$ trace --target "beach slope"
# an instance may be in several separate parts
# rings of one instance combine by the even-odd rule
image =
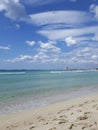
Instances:
[[[96,95],[92,95],[75,99],[70,100],[57,103],[42,107],[37,108],[32,110],[21,112],[9,115],[3,116],[0,117],[0,130],[98,130],[98,94],[94,94]]]

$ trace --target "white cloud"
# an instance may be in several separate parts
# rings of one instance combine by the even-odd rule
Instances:
[[[37,53],[34,55],[21,55],[18,57],[11,59],[5,60],[8,62],[20,62],[27,61],[35,63],[53,63],[57,61],[59,54],[60,56],[61,49],[57,47],[56,48],[55,42],[51,41],[50,41],[46,43],[40,41],[39,44],[40,46]]]
[[[20,29],[20,25],[18,24],[14,25],[16,26],[16,29]]]
[[[93,3],[90,7],[90,14],[91,12],[94,16],[95,20],[97,20],[98,22],[98,5],[94,4]]]
[[[71,37],[67,37],[65,40],[65,42],[67,43],[67,47],[68,46],[76,45],[77,43],[77,41]]]
[[[30,5],[31,6],[38,6],[50,4],[55,2],[56,3],[63,1],[65,0],[22,0],[23,2]]]
[[[93,19],[92,20],[92,15],[89,13],[82,11],[65,10],[51,11],[39,13],[33,14],[27,14],[26,10],[25,9],[25,5],[23,5],[24,2],[28,3],[32,4],[31,3],[35,5],[39,3],[40,4],[48,4],[53,2],[57,2],[57,0],[49,0],[45,1],[41,0],[27,0],[29,1],[25,0],[24,1],[16,0],[1,0],[0,3],[0,11],[4,11],[2,12],[6,15],[5,16],[13,20],[18,21],[24,21],[29,23],[34,24],[38,26],[45,25],[62,24],[66,25],[67,26],[71,26],[71,28],[74,24],[74,26],[83,25],[86,23],[88,23],[92,21]],[[98,6],[95,7],[94,3],[92,6],[91,4],[90,10],[93,11],[94,9],[96,19],[98,19]],[[71,1],[77,1],[75,0],[68,0]],[[63,1],[65,0],[61,0]],[[61,2],[60,0],[59,2]]]
[[[25,9],[25,7],[22,3],[24,2],[21,2],[21,4],[19,0],[1,0],[0,3],[0,11],[4,11],[5,16],[13,20],[18,21],[23,21],[27,22],[31,24],[34,24],[38,26],[45,25],[62,24],[66,25],[67,26],[71,26],[69,27],[83,25],[86,23],[88,23],[92,21],[92,17],[89,13],[82,11],[65,10],[61,11],[62,10],[54,11],[56,10],[52,11],[45,12],[33,14],[28,15]],[[30,1],[25,1],[25,2],[35,4],[33,3],[37,4],[36,3],[38,4],[38,1],[40,1],[39,3],[43,4],[55,2],[54,1],[56,2],[56,0],[49,0],[45,1],[41,0],[28,0]],[[95,10],[96,14],[95,17],[97,17],[97,5]],[[90,10],[93,10],[94,7],[92,6]]]
[[[48,41],[50,42],[45,43],[40,41],[39,44],[40,42],[40,51],[43,52],[57,53],[60,53],[61,51],[62,50],[54,45],[53,44],[55,42]],[[51,44],[51,43],[52,43],[52,44]]]
[[[34,7],[39,6],[48,5],[53,3],[57,3],[65,1],[76,2],[78,0],[22,0],[22,2],[31,6],[36,6]]]
[[[44,51],[44,49],[46,50],[50,48],[49,45],[48,46],[45,42],[45,46],[43,45],[42,44],[38,52],[38,53],[32,56],[33,55],[21,55],[18,57],[11,59],[6,60],[6,62],[25,62],[23,61],[27,62],[26,61],[33,63],[43,64],[44,62],[44,66],[46,64],[54,64],[56,65],[60,63],[60,64],[64,65],[68,64],[66,65],[75,65],[77,66],[82,65],[86,66],[85,65],[90,63],[90,65],[93,64],[98,64],[98,45],[90,45],[86,47],[83,47],[75,48],[72,50],[68,52],[56,53],[52,52],[52,50]],[[48,53],[51,52],[50,54]]]
[[[19,21],[20,20],[25,21],[27,18],[28,17],[26,13],[25,9],[23,5],[19,3],[19,0],[1,0],[0,3],[0,11],[4,11],[5,16],[13,20],[15,20]]]
[[[50,41],[46,42],[39,41],[40,47],[38,50],[38,52],[35,56],[34,54],[34,58],[32,62],[37,62],[41,63],[39,62],[44,63],[53,63],[57,61],[58,57],[59,53],[60,55],[61,49],[57,47],[56,47],[55,43],[56,44],[54,41]]]
[[[31,22],[34,23],[39,26],[41,25],[54,24],[60,24],[60,23],[69,25],[73,26],[71,25],[78,25],[86,23],[90,21],[91,20],[91,16],[85,12],[79,11],[50,11],[48,12],[44,12],[36,14],[34,14],[30,15],[31,19]]]
[[[21,56],[11,59],[7,59],[6,62],[17,62],[24,61],[33,60],[33,57],[29,55],[19,55]]]
[[[26,43],[30,46],[35,46],[33,45],[37,42],[33,41],[26,41]]]
[[[98,6],[96,6],[95,9],[95,17],[98,22]]]
[[[93,46],[89,46],[87,47],[83,47],[77,48],[69,52],[65,53],[64,52],[61,56],[61,60],[62,58],[63,63],[67,63],[68,65],[72,64],[70,65],[75,64],[77,66],[81,65],[85,65],[90,63],[91,64],[96,64],[97,63],[98,65],[98,46],[92,47]]]
[[[32,61],[33,62],[37,62],[42,63],[40,62],[44,63],[42,62],[47,62],[48,59],[49,61],[49,59],[48,55],[43,52],[40,51],[39,53],[35,55]]]
[[[96,55],[92,55],[92,57],[90,58],[94,59],[98,59],[98,56]]]
[[[96,4],[91,4],[90,7],[90,13],[95,13],[95,10]]]
[[[93,40],[94,37],[95,39],[98,34],[98,30],[97,32],[98,28],[98,26],[92,26],[90,27],[85,27],[73,29],[60,29],[46,30],[42,30],[38,31],[38,33],[46,37],[51,40],[56,40],[65,41],[66,38],[71,36],[72,37],[78,37],[83,35],[83,36],[85,36],[83,37],[82,36],[81,39],[80,40],[82,40],[82,38],[83,38],[84,39],[84,37],[86,38],[85,39],[86,40]],[[87,34],[92,34],[94,35],[90,38],[89,36],[89,38],[86,36],[84,35],[89,35]],[[79,42],[79,38],[78,40]]]
[[[10,50],[10,47],[6,46],[0,46],[0,49],[3,50]]]

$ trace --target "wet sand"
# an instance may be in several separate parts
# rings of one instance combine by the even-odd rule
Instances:
[[[0,116],[0,130],[98,130],[98,94],[93,94],[95,95],[90,95],[88,96],[70,100],[57,103],[56,103],[42,107],[37,108],[32,110],[26,111],[21,112],[4,116]]]

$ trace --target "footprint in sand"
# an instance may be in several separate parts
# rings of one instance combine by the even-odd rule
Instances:
[[[67,116],[66,115],[63,115],[59,116],[59,118],[67,118]]]
[[[96,102],[96,100],[92,100],[92,102]]]
[[[36,127],[34,126],[32,126],[29,128],[31,130]]]
[[[79,107],[81,107],[85,104],[79,104]]]
[[[56,127],[52,127],[54,128],[50,128],[49,130],[56,130]]]
[[[9,125],[8,127],[7,125],[6,130],[10,130],[11,129]]]
[[[40,121],[45,121],[45,119],[41,116],[40,116],[36,118]]]
[[[67,123],[68,121],[64,119],[62,119],[57,123],[60,124]]]
[[[92,114],[92,112],[84,112],[84,115],[88,115]]]
[[[83,102],[86,104],[90,102],[88,101]]]
[[[84,115],[77,118],[79,120],[84,120],[88,119],[88,116],[86,115]]]
[[[71,129],[72,129],[74,125],[75,124],[70,124],[72,125],[68,128]]]
[[[70,106],[70,107],[65,110],[68,111],[75,107],[76,106]]]
[[[69,121],[65,119],[60,119],[56,118],[51,121],[53,121],[58,124],[68,123],[67,122]]]
[[[79,123],[76,125],[82,126],[82,130],[83,129],[89,128],[87,129],[92,130],[94,129],[95,130],[95,126],[96,128],[95,123],[93,124],[83,123]]]
[[[82,110],[80,109],[75,110],[78,112],[82,112]]]
[[[45,123],[42,124],[44,125],[48,125],[50,123],[47,122]]]
[[[57,113],[60,114],[65,111],[67,110],[65,109],[61,110]]]

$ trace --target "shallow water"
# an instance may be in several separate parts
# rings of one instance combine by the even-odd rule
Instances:
[[[29,109],[31,109],[35,107],[45,105],[51,103],[60,101],[70,99],[74,97],[77,97],[93,93],[98,91],[98,71],[37,71],[17,70],[15,71],[0,71],[0,114],[6,114],[10,113],[24,110]]]

